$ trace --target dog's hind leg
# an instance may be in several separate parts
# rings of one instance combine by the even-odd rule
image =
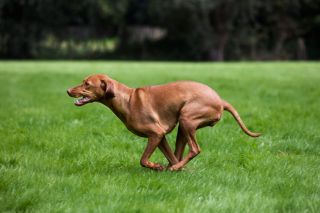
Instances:
[[[181,161],[183,157],[183,152],[184,154],[185,147],[187,143],[187,139],[183,133],[183,131],[180,126],[179,124],[178,130],[176,142],[175,149],[175,153],[174,153],[175,155],[179,162],[180,161]]]
[[[197,127],[197,125],[192,124],[195,123],[188,120],[181,119],[179,122],[180,123],[181,133],[185,138],[190,149],[189,153],[178,163],[170,167],[169,170],[174,171],[174,170],[178,170],[180,169],[185,165],[192,159],[200,153],[200,148],[196,141],[195,135]]]

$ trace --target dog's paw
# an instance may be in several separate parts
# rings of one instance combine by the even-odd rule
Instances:
[[[183,170],[183,167],[178,166],[180,165],[175,164],[175,165],[169,167],[168,170],[171,171],[179,171]]]
[[[154,170],[161,171],[165,170],[165,167],[158,163],[154,163],[153,168]]]

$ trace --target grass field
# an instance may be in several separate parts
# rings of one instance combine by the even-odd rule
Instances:
[[[0,88],[1,94],[0,109],[0,212],[20,211],[35,212],[320,212],[320,63],[181,63],[91,62],[1,62],[0,64]],[[250,138],[242,132],[230,114],[226,112],[220,122],[213,128],[205,128],[198,131],[197,138],[202,149],[202,153],[188,164],[183,172],[156,172],[140,167],[139,161],[147,140],[138,137],[129,132],[110,110],[99,104],[91,104],[81,107],[75,107],[72,99],[67,96],[66,89],[78,83],[89,73],[104,73],[132,87],[164,83],[182,79],[194,80],[207,84],[213,88],[225,99],[234,105],[250,130],[263,132],[263,136],[257,139]],[[158,150],[151,159],[166,164],[166,160]],[[167,137],[173,147],[176,130]]]

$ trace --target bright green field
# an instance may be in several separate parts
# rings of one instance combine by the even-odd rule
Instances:
[[[0,62],[0,212],[13,211],[44,212],[320,212],[320,63],[186,63],[86,62],[62,62]],[[234,105],[250,130],[264,133],[259,139],[253,139],[244,134],[229,113],[225,113],[222,120],[213,128],[205,128],[198,131],[197,137],[203,152],[188,164],[185,170],[180,172],[156,172],[140,167],[139,161],[147,140],[138,137],[129,132],[110,110],[99,104],[91,104],[81,107],[75,107],[72,99],[67,96],[66,89],[78,83],[89,73],[104,73],[132,87],[164,83],[182,79],[202,82],[212,87],[225,99]],[[157,150],[151,160],[167,164],[161,153]],[[172,146],[175,139],[175,130],[168,138]]]

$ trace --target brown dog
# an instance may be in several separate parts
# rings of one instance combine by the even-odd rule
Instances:
[[[68,89],[67,92],[70,97],[81,98],[75,101],[75,105],[80,106],[92,102],[99,102],[110,108],[114,113],[126,126],[130,131],[137,135],[148,138],[148,143],[140,162],[142,166],[157,170],[163,170],[165,167],[157,163],[150,162],[149,158],[158,146],[169,162],[169,170],[179,170],[184,166],[193,158],[200,153],[200,148],[196,141],[195,133],[197,129],[207,126],[212,126],[218,122],[221,118],[223,111],[226,110],[231,113],[245,133],[252,137],[258,137],[261,133],[252,133],[246,128],[239,115],[232,105],[221,99],[216,92],[207,86],[200,83],[189,81],[180,81],[162,85],[139,88],[130,88],[112,79],[105,75],[97,74],[88,77],[78,86]],[[179,121],[179,126],[174,154],[166,140],[165,135],[171,132]],[[189,152],[183,159],[183,153],[187,143],[190,148]]]

